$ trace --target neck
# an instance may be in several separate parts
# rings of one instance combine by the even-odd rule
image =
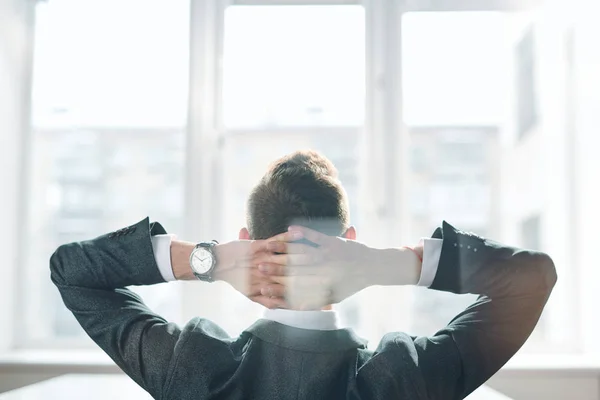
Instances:
[[[333,309],[332,306],[333,305],[327,305],[323,307],[320,309],[323,311],[329,311]]]

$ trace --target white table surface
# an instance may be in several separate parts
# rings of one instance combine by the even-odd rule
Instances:
[[[466,400],[511,400],[513,399],[487,386],[481,386],[470,395],[466,397]]]
[[[122,399],[135,400],[150,400],[151,396],[125,375],[117,374],[105,375],[100,374],[96,375],[65,375],[15,390],[0,394],[0,400],[50,400],[54,399],[67,400],[79,400],[83,399],[90,400]],[[487,387],[483,386],[466,398],[470,400],[509,400],[511,399]]]
[[[50,400],[54,399],[67,400],[98,400],[117,399],[140,400],[152,400],[151,396],[128,377],[122,374],[100,375],[66,375],[48,380],[8,392],[0,394],[0,400]]]

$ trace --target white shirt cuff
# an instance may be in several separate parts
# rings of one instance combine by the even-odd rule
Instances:
[[[427,287],[431,286],[436,275],[440,259],[442,247],[443,239],[429,238],[422,238],[419,244],[423,243],[423,258],[420,278],[417,285]]]
[[[154,256],[160,273],[165,281],[167,282],[176,280],[172,270],[171,259],[171,251],[170,253],[171,242],[176,236],[172,234],[162,234],[160,235],[155,235],[151,237]]]

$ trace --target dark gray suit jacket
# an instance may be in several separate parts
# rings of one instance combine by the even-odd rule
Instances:
[[[555,267],[546,254],[513,248],[457,230],[445,222],[432,236],[444,239],[439,266],[431,288],[454,293],[472,293],[481,295],[477,301],[454,318],[447,326],[431,337],[415,337],[399,332],[386,334],[375,351],[366,350],[364,342],[350,330],[316,331],[288,327],[271,321],[260,320],[236,338],[230,338],[221,328],[206,319],[195,318],[182,328],[166,321],[147,308],[140,297],[125,287],[132,285],[150,285],[163,282],[153,255],[150,235],[167,233],[159,223],[150,223],[147,217],[139,223],[92,240],[64,245],[57,249],[50,260],[51,276],[65,303],[89,335],[133,380],[158,399],[461,399],[481,385],[505,364],[523,344],[534,328],[556,280]]]

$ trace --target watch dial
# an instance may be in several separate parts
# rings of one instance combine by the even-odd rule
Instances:
[[[210,271],[213,262],[212,258],[212,254],[207,250],[203,248],[199,248],[194,252],[193,259],[193,266],[196,273],[201,274],[205,274]]]

